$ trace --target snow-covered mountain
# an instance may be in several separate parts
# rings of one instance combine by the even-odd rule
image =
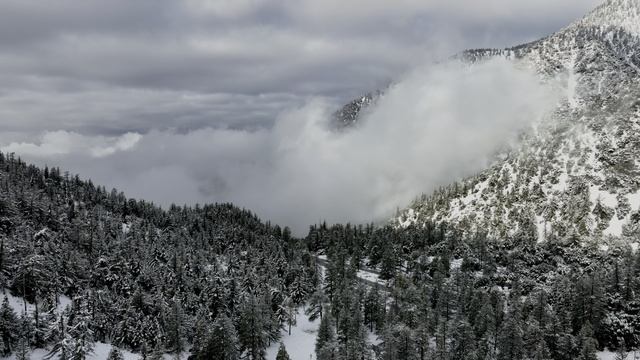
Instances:
[[[585,17],[553,35],[531,43],[506,49],[486,49],[465,51],[459,56],[467,61],[474,62],[497,56],[505,57],[523,66],[535,69],[543,79],[562,79],[566,91],[560,104],[542,124],[537,124],[531,133],[523,135],[523,141],[516,147],[506,151],[484,172],[419,198],[393,220],[398,226],[419,225],[427,220],[443,221],[459,225],[466,231],[485,230],[492,235],[500,237],[513,236],[542,240],[574,241],[581,239],[600,239],[626,238],[633,242],[640,238],[640,0],[608,0]]]

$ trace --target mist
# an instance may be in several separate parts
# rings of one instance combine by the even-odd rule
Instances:
[[[477,172],[486,167],[497,150],[510,143],[548,112],[558,102],[555,93],[534,74],[508,60],[494,60],[472,66],[456,62],[421,67],[412,71],[390,87],[376,103],[366,110],[355,128],[338,131],[330,125],[332,114],[339,105],[322,98],[311,99],[303,106],[287,110],[278,116],[272,127],[251,129],[204,128],[190,131],[154,130],[144,133],[131,132],[116,136],[94,136],[65,131],[46,132],[36,141],[13,142],[1,148],[5,152],[14,152],[26,159],[41,164],[53,164],[91,178],[97,183],[115,187],[134,197],[143,198],[161,205],[230,202],[254,211],[261,217],[292,228],[297,234],[304,234],[309,225],[320,221],[361,223],[388,219],[398,207],[405,207],[418,195]]]

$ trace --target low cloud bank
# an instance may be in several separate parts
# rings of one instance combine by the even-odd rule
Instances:
[[[253,210],[263,217],[292,228],[302,235],[310,224],[325,220],[329,222],[364,222],[380,220],[392,215],[396,207],[404,207],[417,195],[481,170],[486,166],[492,154],[546,114],[558,102],[553,90],[541,83],[538,77],[506,60],[494,60],[473,66],[453,62],[417,69],[392,86],[376,104],[368,110],[357,127],[338,133],[329,126],[331,114],[337,105],[317,98],[304,106],[281,114],[271,128],[252,130],[204,128],[190,131],[154,130],[142,134],[132,133],[112,137],[83,135],[64,131],[47,132],[37,141],[12,142],[1,148],[6,152],[13,151],[30,161],[59,165],[108,186],[116,186],[130,196],[141,197],[161,204],[178,203],[231,202]]]

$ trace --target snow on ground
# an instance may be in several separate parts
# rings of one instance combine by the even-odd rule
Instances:
[[[612,208],[616,208],[618,205],[617,196],[616,194],[612,194],[606,191],[602,191],[598,186],[590,186],[590,201],[594,204],[599,200],[602,204],[608,207]]]
[[[358,278],[371,283],[379,283],[377,284],[385,285],[386,282],[384,280],[380,279],[378,274],[371,272],[370,272],[363,270],[359,270],[356,275]]]
[[[536,216],[536,224],[538,239],[538,243],[542,243],[546,240],[547,228],[547,221],[541,216]]]
[[[622,235],[623,229],[623,225],[625,225],[628,221],[629,215],[625,218],[621,219],[619,219],[615,216],[610,220],[609,225],[604,231],[603,229],[603,235],[609,235],[618,237]]]
[[[297,324],[291,328],[291,336],[287,332],[283,330],[283,336],[281,340],[284,344],[289,355],[292,360],[304,360],[315,359],[314,351],[315,347],[316,336],[320,321],[318,320],[311,322],[304,313],[304,308],[300,308],[297,318]],[[266,360],[275,360],[279,347],[279,343],[274,343],[267,349]]]
[[[417,222],[418,213],[413,210],[415,209],[409,208],[408,210],[397,219],[399,223],[399,227],[406,228],[413,224]]]
[[[615,360],[617,353],[608,351],[598,352],[597,356],[599,360]],[[633,360],[637,358],[640,358],[640,352],[636,353],[638,357],[634,357],[634,353],[632,352],[627,355],[627,356],[625,360]]]
[[[25,308],[24,305],[24,301],[22,297],[13,296],[8,289],[2,289],[0,301],[3,301],[5,295],[7,297],[10,307],[19,315],[23,313]],[[59,303],[56,309],[56,312],[59,313],[63,311],[66,307],[71,305],[72,301],[69,297],[63,295],[59,295],[58,299]],[[27,303],[27,312],[31,313],[35,311],[35,306],[31,303]]]
[[[18,315],[22,314],[25,310],[24,301],[22,297],[17,297],[12,295],[8,289],[2,289],[3,297],[5,296],[7,297],[10,306],[15,312]],[[26,307],[29,314],[35,310],[35,306],[31,303],[27,303]],[[4,298],[1,298],[0,301],[4,301]]]
[[[286,330],[282,330],[283,335],[281,341],[284,345],[289,355],[292,360],[315,360],[315,343],[320,322],[320,320],[313,321],[309,321],[308,317],[304,314],[304,308],[298,309],[297,324],[292,327],[290,336]],[[279,342],[273,344],[267,349],[266,356],[266,360],[275,360],[279,347]],[[381,342],[375,334],[367,331],[367,343],[377,345]]]
[[[463,263],[463,259],[452,259],[450,263],[450,268],[453,270],[460,269]]]
[[[64,295],[60,295],[59,297],[58,295],[58,303],[56,311],[59,313],[65,310],[67,307],[72,305],[72,299]]]
[[[112,348],[112,345],[99,342],[94,343],[93,353],[87,356],[86,360],[103,360],[107,359],[108,355]],[[31,360],[45,360],[49,352],[45,349],[32,349],[29,355]],[[125,360],[140,360],[142,356],[123,349],[120,350]],[[175,354],[163,354],[164,360],[175,360],[176,358]],[[16,360],[15,353],[10,356],[8,357],[0,357],[0,360]],[[180,359],[185,360],[190,356],[190,353],[186,352],[180,355]]]
[[[640,191],[636,192],[637,193],[627,195],[627,198],[630,204],[632,210],[640,210]]]
[[[376,346],[381,344],[382,342],[382,341],[374,332],[368,331],[367,332],[367,343]]]
[[[109,344],[99,343],[95,343],[94,348],[94,352],[87,357],[87,360],[105,360],[111,350],[112,346]],[[34,349],[29,354],[31,360],[45,360],[48,354],[48,350],[44,349]],[[140,355],[132,353],[128,351],[120,349],[125,360],[137,360],[141,358]],[[0,358],[0,359],[5,360],[15,360],[15,354],[8,357]],[[185,359],[187,358],[184,355],[180,358]],[[172,359],[165,355],[165,359]]]
[[[1,289],[2,292],[0,301],[3,301],[5,295],[7,297],[10,307],[19,315],[24,312],[24,301],[22,297],[13,296],[8,289]],[[112,345],[98,342],[94,343],[94,352],[86,358],[89,360],[103,360],[107,358],[109,352],[111,351]],[[58,298],[59,303],[56,309],[57,314],[58,313],[62,312],[66,307],[71,305],[72,301],[69,297],[60,294]],[[30,355],[30,360],[44,360],[49,352],[47,349],[32,349]],[[138,354],[132,353],[126,350],[122,349],[121,350],[125,360],[137,360],[142,357]],[[36,310],[33,303],[27,303],[27,312],[30,313]],[[172,360],[176,359],[175,354],[164,354],[164,360]],[[15,360],[15,354],[8,357],[0,357],[0,360]],[[180,359],[187,359],[190,354],[187,351],[180,356]]]
[[[594,185],[590,187],[590,202],[594,205],[599,201],[605,206],[614,209],[618,207],[617,195],[601,190],[599,186]],[[603,231],[603,235],[620,236],[622,235],[622,229],[624,224],[627,223],[629,216],[622,219],[618,219],[615,215],[610,221],[608,227]]]

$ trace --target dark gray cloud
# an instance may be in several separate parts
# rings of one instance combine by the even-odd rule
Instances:
[[[268,181],[286,181],[272,174],[274,167],[282,166],[274,141],[297,141],[273,135],[283,114],[321,97],[328,110],[361,93],[387,85],[416,67],[469,47],[502,47],[530,41],[560,29],[595,6],[599,0],[484,1],[382,0],[59,0],[54,2],[35,0],[0,0],[0,148],[39,163],[59,164],[109,186],[117,186],[130,194],[159,202],[233,201],[256,208],[264,215],[286,222],[291,213],[273,209],[273,199],[260,193],[232,186],[235,178],[263,177]],[[307,199],[320,205],[310,211],[315,216],[328,209],[320,199]],[[277,208],[300,205],[285,195]],[[353,216],[354,208],[339,216],[335,220]],[[245,181],[244,185],[258,187],[260,183]],[[299,184],[290,188],[308,190]]]

